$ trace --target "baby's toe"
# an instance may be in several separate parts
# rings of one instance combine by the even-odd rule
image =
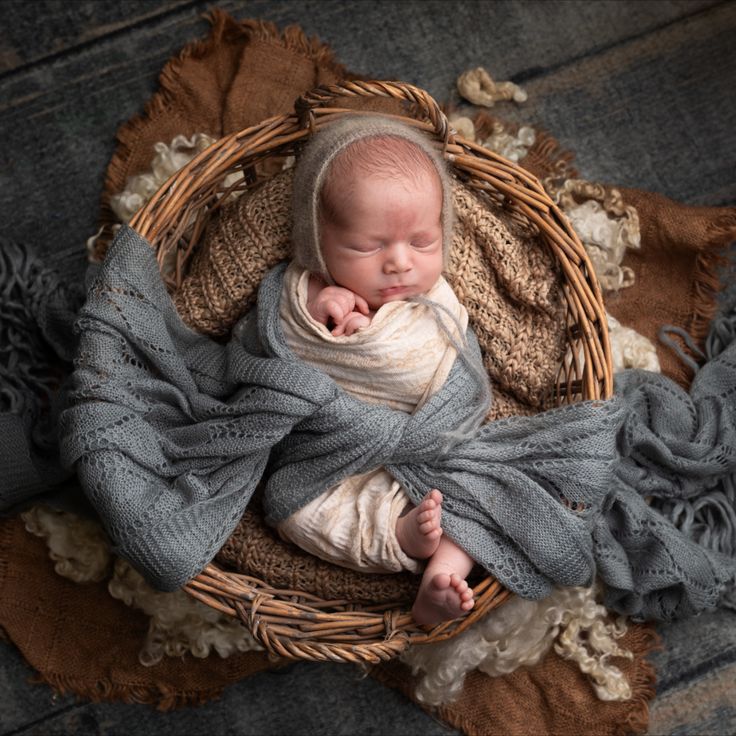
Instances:
[[[443,497],[440,491],[436,489],[432,489],[428,495],[428,499],[431,499],[434,503],[438,504],[442,504]]]
[[[420,524],[432,521],[435,515],[432,510],[422,510],[417,516],[417,522]]]
[[[451,585],[451,576],[445,573],[439,573],[433,577],[431,581],[431,585],[437,590],[439,591],[448,589]]]
[[[450,581],[451,586],[459,593],[466,588],[467,588],[467,584],[465,580],[456,574],[454,572],[451,576]]]

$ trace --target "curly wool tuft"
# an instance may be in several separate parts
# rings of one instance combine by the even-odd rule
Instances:
[[[465,71],[458,78],[456,84],[458,91],[463,98],[476,105],[491,107],[499,101],[513,101],[517,103],[524,103],[528,98],[527,94],[521,87],[510,81],[496,82],[484,67],[476,67]]]
[[[515,135],[510,132],[498,121],[493,121],[489,137],[483,138],[477,134],[474,122],[470,118],[465,116],[456,115],[449,118],[450,123],[459,135],[505,157],[514,162],[518,162],[525,157],[535,142],[536,136],[534,129],[528,126],[520,126]]]
[[[263,649],[237,619],[231,618],[192,598],[183,591],[165,593],[155,590],[125,561],[116,558],[108,589],[111,595],[129,606],[140,609],[149,616],[149,627],[146,638],[139,653],[139,661],[145,666],[155,665],[165,657],[179,657],[188,652],[199,658],[208,657],[213,651],[224,658],[236,653]],[[27,531],[45,539],[58,574],[77,583],[98,582],[109,576],[113,559],[108,539],[97,521],[43,506],[35,506],[22,514]]]
[[[139,653],[139,661],[145,666],[155,665],[165,657],[179,657],[188,652],[198,658],[205,658],[215,651],[222,659],[238,652],[263,650],[250,633],[237,619],[228,617],[192,598],[182,590],[166,593],[154,590],[127,562],[119,559],[115,562],[114,573],[108,585],[109,594],[127,605],[141,610],[149,616],[149,627],[144,645]]]
[[[82,518],[70,513],[56,510],[47,506],[37,505],[20,514],[27,531],[45,540],[49,550],[49,556],[55,563],[54,570],[61,576],[78,583],[98,582],[109,576],[111,565],[110,543],[100,525],[92,519]]]
[[[590,258],[598,280],[605,291],[618,291],[632,286],[634,282],[634,271],[622,263],[627,251],[641,248],[641,236],[638,212],[634,207],[626,204],[620,190],[580,179],[568,179],[560,183],[552,180],[546,180],[543,185],[562,209],[581,240]]]
[[[515,597],[466,631],[449,640],[431,645],[415,646],[401,657],[412,669],[413,674],[421,676],[414,695],[425,705],[436,706],[452,701],[461,694],[466,674],[477,669],[493,677],[510,673],[522,666],[535,665],[552,647],[563,658],[572,660],[589,679],[600,700],[626,700],[632,697],[631,687],[621,670],[607,661],[612,657],[632,658],[632,653],[621,648],[617,643],[627,630],[623,616],[611,622],[607,610],[595,600],[595,588],[561,588],[542,601],[532,601]]]
[[[659,373],[661,369],[655,346],[649,339],[632,329],[623,325],[607,312],[607,318],[611,348],[613,368],[614,373],[630,368],[646,370]]]

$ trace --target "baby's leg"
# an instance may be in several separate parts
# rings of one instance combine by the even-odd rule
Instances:
[[[474,565],[474,560],[451,540],[443,535],[436,551],[427,564],[412,610],[413,617],[417,623],[431,625],[456,618],[472,609],[474,604],[473,593],[465,579]]]
[[[418,506],[414,507],[398,519],[396,523],[396,536],[401,548],[406,555],[420,560],[429,558],[434,554],[438,547],[442,533],[441,526],[441,512],[442,494],[437,490],[433,488],[422,500]]]

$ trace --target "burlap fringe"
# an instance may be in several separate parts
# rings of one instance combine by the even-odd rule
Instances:
[[[731,208],[709,225],[707,233],[707,240],[701,253],[697,255],[694,276],[694,305],[693,318],[689,331],[694,340],[701,345],[707,336],[713,318],[718,310],[717,295],[724,288],[718,272],[729,263],[729,258],[723,252],[726,247],[736,240],[736,208]]]
[[[154,706],[158,711],[170,711],[181,707],[202,705],[221,696],[226,686],[225,685],[206,690],[180,691],[162,682],[156,682],[150,685],[143,686],[115,683],[105,679],[91,684],[87,681],[72,677],[50,673],[36,673],[31,680],[34,684],[46,684],[60,696],[71,694],[80,699],[90,702],[121,702],[129,704],[142,704]]]
[[[214,9],[209,15],[208,19],[214,26],[219,23],[225,23],[229,24],[228,32],[232,31],[235,37],[243,36],[249,40],[257,39],[271,42],[298,53],[314,61],[316,65],[332,72],[336,77],[341,78],[352,76],[338,60],[333,50],[327,45],[323,43],[315,36],[308,38],[299,25],[290,25],[280,32],[276,24],[272,22],[253,19],[248,19],[238,22],[219,9]]]
[[[315,37],[309,38],[299,26],[291,25],[280,31],[274,22],[252,19],[238,21],[218,7],[203,15],[212,27],[208,38],[193,41],[183,47],[179,54],[166,64],[159,77],[159,88],[145,105],[143,113],[132,118],[121,127],[116,134],[117,146],[107,169],[100,205],[99,225],[102,229],[91,257],[94,261],[102,259],[113,237],[112,225],[118,225],[119,221],[110,205],[110,198],[124,189],[127,177],[136,173],[127,170],[127,163],[140,134],[153,118],[163,113],[178,100],[182,92],[179,88],[182,65],[189,59],[201,57],[212,52],[221,41],[256,40],[269,42],[300,54],[312,60],[315,64],[332,72],[339,78],[359,78],[339,63],[332,49]],[[217,138],[223,131],[196,131],[206,133]]]
[[[519,163],[525,168],[532,172],[541,180],[549,178],[560,179],[579,178],[579,173],[572,163],[575,158],[575,154],[562,148],[557,139],[543,129],[535,128],[536,139],[534,143],[528,151],[526,157]]]
[[[647,658],[650,653],[663,649],[662,641],[653,624],[648,624],[635,630],[632,643],[627,642],[627,646],[631,649],[641,653],[642,660],[635,676],[631,677],[632,698],[629,702],[633,706],[625,720],[618,724],[617,730],[613,732],[613,736],[630,736],[630,734],[644,734],[648,731],[649,721],[649,706],[656,693],[656,672],[654,666]]]

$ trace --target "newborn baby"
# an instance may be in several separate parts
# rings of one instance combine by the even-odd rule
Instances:
[[[362,400],[389,404],[391,408],[414,413],[445,381],[464,341],[468,315],[442,276],[452,236],[451,190],[444,162],[423,136],[410,127],[387,118],[372,116],[339,120],[317,133],[298,161],[293,193],[293,259],[285,275],[280,314],[286,342],[299,357],[326,372],[347,391]],[[277,526],[280,534],[319,557],[365,572],[425,571],[411,612],[418,623],[432,624],[462,615],[474,606],[473,593],[465,580],[475,561],[441,531],[442,494],[431,488],[419,505],[414,507],[401,487],[383,467],[348,478],[324,493]]]

